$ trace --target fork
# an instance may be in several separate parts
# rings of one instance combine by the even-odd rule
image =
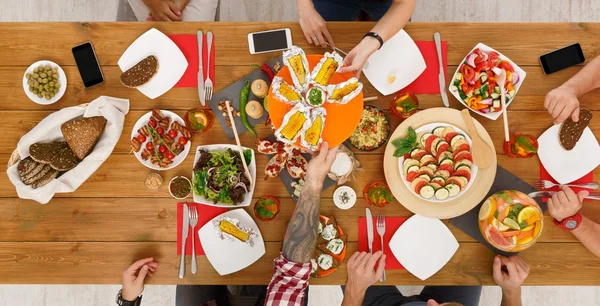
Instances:
[[[381,245],[381,250],[383,254],[384,252],[384,239],[383,239],[385,232],[386,225],[385,216],[381,214],[380,213],[377,217],[377,222],[376,227],[377,225],[377,231],[380,237]],[[384,269],[380,282],[385,282],[386,278],[386,274]]]
[[[213,83],[210,76],[211,64],[210,65],[211,55],[211,50],[213,37],[213,33],[210,31],[206,33],[207,45],[207,77],[204,84],[205,90],[205,100],[209,101],[212,99],[213,91]]]
[[[195,236],[194,238],[195,230],[196,225],[197,227],[198,221],[198,215],[197,208],[194,206],[190,206],[190,223],[192,230],[192,237],[191,235],[192,241],[192,257],[191,270],[192,274],[196,274],[197,270],[197,266],[195,250]]]
[[[561,186],[578,187],[582,188],[593,189],[594,190],[599,188],[600,187],[596,182],[584,184],[566,184],[562,185],[557,183],[554,183],[548,180],[539,180],[534,182],[534,187],[539,190],[549,189],[556,186]]]

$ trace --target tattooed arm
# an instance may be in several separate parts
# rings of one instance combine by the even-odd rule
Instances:
[[[282,254],[274,262],[274,274],[268,287],[265,305],[303,305],[306,290],[311,271],[310,261],[317,241],[317,234],[320,199],[323,182],[337,154],[337,148],[328,149],[328,144],[324,143],[319,154],[310,161],[307,167],[306,179],[283,241]]]

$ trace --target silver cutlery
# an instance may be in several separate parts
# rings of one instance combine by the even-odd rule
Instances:
[[[205,98],[205,94],[203,68],[203,59],[202,54],[203,40],[204,40],[202,31],[197,31],[198,55],[199,53],[199,63],[198,82],[197,80],[198,88],[198,94],[202,107],[206,104]]]
[[[192,230],[191,234],[192,244],[192,257],[191,266],[192,264],[191,270],[192,274],[196,274],[197,272],[197,266],[195,248],[195,227],[197,226],[198,222],[198,215],[197,208],[193,205],[190,209],[190,225]]]
[[[181,252],[181,259],[179,271],[179,278],[183,278],[185,274],[185,251],[186,241],[188,236],[189,224],[189,209],[187,204],[183,204],[182,232],[182,236],[181,241],[182,241]]]
[[[334,50],[339,53],[344,54],[342,55],[347,56],[347,53],[340,49],[336,47],[335,46]],[[331,47],[329,43],[327,41],[325,42],[328,47]]]
[[[383,254],[384,250],[384,236],[386,227],[386,223],[385,216],[381,214],[380,213],[377,217],[377,231],[380,237],[381,243],[381,251]],[[386,274],[384,269],[380,282],[385,282],[386,278]]]
[[[371,212],[369,208],[366,208],[366,219],[367,233],[368,243],[369,253],[373,254],[373,247],[372,249],[373,239],[373,223],[372,216]]]
[[[443,103],[446,107],[449,107],[449,103],[448,98],[446,91],[446,86],[442,55],[441,44],[441,36],[439,32],[435,32],[437,33],[434,33],[434,39],[437,52],[437,54],[439,65],[440,72],[438,77],[439,79],[440,92]]]
[[[538,192],[533,192],[528,194],[529,196],[534,198],[538,197],[542,197],[549,198],[553,196],[553,195],[557,193],[556,191],[536,191]],[[591,193],[584,199],[599,200],[600,200],[600,193]]]
[[[534,182],[534,187],[539,190],[548,189],[558,186],[562,186],[577,187],[590,189],[594,190],[600,188],[600,186],[595,182],[591,183],[575,184],[563,184],[563,185],[547,180],[539,180]]]
[[[207,76],[206,80],[204,84],[205,90],[205,100],[211,101],[210,100],[212,99],[213,91],[213,83],[210,76],[211,65],[210,60],[211,62],[211,50],[213,37],[213,33],[210,31],[206,33],[207,53]]]

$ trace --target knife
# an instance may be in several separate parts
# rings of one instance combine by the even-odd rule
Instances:
[[[553,196],[553,195],[557,193],[556,191],[537,191],[528,194],[529,196],[534,198],[539,197],[549,198]],[[591,193],[584,199],[599,200],[600,200],[600,193]]]
[[[439,68],[440,72],[438,78],[439,78],[440,92],[443,103],[446,107],[449,107],[449,103],[447,94],[446,90],[445,77],[444,71],[442,54],[441,45],[441,36],[439,32],[435,32],[437,33],[434,33],[434,39],[437,52],[437,55],[439,64]]]
[[[188,236],[189,226],[189,209],[187,205],[188,204],[183,204],[183,215],[182,222],[183,220],[182,231],[182,235],[181,242],[182,240],[181,253],[181,259],[179,271],[179,278],[183,278],[185,274],[185,251],[186,241]]]
[[[369,208],[366,208],[366,217],[368,245],[369,249],[369,253],[373,254],[373,221],[371,212]]]
[[[197,31],[198,52],[199,56],[199,62],[198,83],[198,93],[202,107],[203,105],[204,107],[206,103],[205,98],[205,94],[203,70],[203,59],[202,54],[203,36],[203,32],[201,31]]]

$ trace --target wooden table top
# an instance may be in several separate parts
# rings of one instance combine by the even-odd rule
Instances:
[[[154,256],[161,266],[149,284],[267,284],[271,277],[273,260],[279,251],[287,223],[292,214],[294,205],[279,178],[257,183],[255,196],[273,195],[281,198],[281,213],[272,222],[257,221],[266,242],[266,254],[256,263],[240,272],[220,277],[203,255],[198,257],[199,272],[195,276],[189,273],[190,256],[186,258],[188,271],[184,279],[178,279],[179,258],[176,254],[176,200],[172,199],[164,186],[159,193],[148,193],[142,183],[150,171],[129,154],[129,132],[140,116],[153,108],[170,109],[181,115],[188,109],[199,106],[196,88],[173,89],[155,100],[150,100],[135,90],[120,85],[117,61],[128,45],[149,28],[155,27],[167,34],[195,34],[197,30],[214,31],[216,42],[216,92],[255,69],[249,65],[274,58],[279,54],[249,55],[246,36],[249,32],[286,27],[291,28],[295,43],[310,53],[323,53],[322,49],[307,45],[298,23],[0,23],[0,114],[5,142],[0,142],[0,159],[5,166],[20,137],[54,110],[89,102],[101,95],[131,99],[131,110],[125,119],[124,131],[112,155],[75,193],[57,194],[47,206],[19,198],[6,175],[0,175],[0,283],[42,283],[111,284],[120,283],[122,271],[132,262],[143,257]],[[582,65],[547,76],[543,75],[538,63],[540,54],[574,42],[580,42],[588,61],[600,54],[600,23],[408,23],[406,30],[414,40],[431,40],[434,32],[439,31],[448,43],[448,81],[465,54],[479,42],[486,43],[509,57],[527,72],[527,78],[509,112],[510,130],[539,136],[553,121],[542,106],[545,94],[565,81],[581,69]],[[552,225],[552,218],[546,213],[546,227],[537,244],[521,254],[532,267],[525,285],[600,285],[600,259],[591,254],[571,235]],[[448,225],[460,244],[458,251],[445,267],[424,283],[404,270],[387,270],[387,285],[493,285],[492,272],[493,252],[452,226]],[[27,66],[40,59],[52,60],[63,67],[70,83],[60,102],[47,106],[37,105],[29,100],[22,90],[21,79]],[[498,164],[530,183],[539,178],[539,159],[511,159],[502,154],[503,120],[492,121],[476,116],[491,135],[498,153]],[[104,84],[88,90],[83,88],[70,48],[85,41],[93,42],[106,79]],[[336,209],[332,201],[333,187],[322,193],[321,214],[335,216],[349,237],[347,255],[357,250],[357,218],[364,214],[365,203],[362,199],[349,211]],[[383,148],[370,152],[355,152],[364,169],[349,185],[359,192],[371,181],[385,180],[383,172]],[[328,25],[338,47],[348,52],[374,24],[358,23],[332,23]],[[192,146],[215,143],[230,143],[219,124],[215,123],[209,133],[194,138]],[[346,279],[346,263],[327,278],[311,279],[311,284],[344,284]],[[194,157],[191,153],[179,167],[161,173],[166,182],[175,175],[190,175]],[[396,202],[382,209],[373,209],[373,214],[384,213],[389,216],[410,216],[411,212]],[[382,98],[363,76],[365,96],[380,96],[373,104],[388,110],[391,97]],[[600,95],[595,92],[581,97],[582,105],[593,110],[600,118]],[[442,106],[440,95],[418,95],[422,109]],[[600,221],[600,206],[596,201],[584,204],[583,213],[590,219]],[[241,136],[242,145],[253,147],[255,139],[246,133]],[[258,136],[267,136],[271,130],[261,125],[257,127]],[[596,134],[600,134],[600,120],[593,120],[590,126]],[[268,160],[259,156],[256,167],[261,172]],[[451,107],[462,108],[459,102],[450,95]],[[400,122],[391,118],[392,128]]]

